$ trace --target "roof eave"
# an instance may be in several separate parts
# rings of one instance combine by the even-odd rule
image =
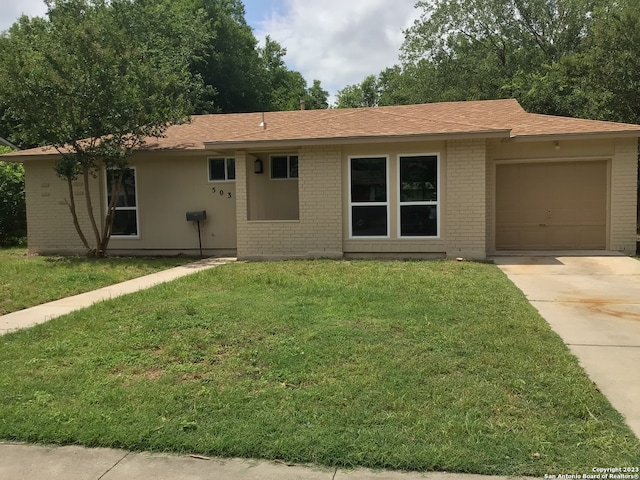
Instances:
[[[640,138],[640,130],[627,130],[625,131],[599,132],[567,133],[560,133],[533,135],[516,135],[504,141],[517,142],[539,142],[548,141],[571,140],[586,140],[625,138]]]
[[[54,159],[60,156],[57,152],[48,153],[32,154],[22,154],[18,151],[16,152],[12,152],[0,155],[0,161],[7,162],[14,162],[21,163],[25,161],[42,160]]]
[[[502,130],[493,129],[482,131],[451,133],[404,135],[400,136],[396,135],[368,136],[295,139],[261,140],[239,141],[222,142],[212,141],[204,142],[205,149],[234,150],[244,150],[258,148],[280,147],[284,148],[308,146],[339,145],[370,144],[395,143],[404,143],[420,141],[441,141],[452,140],[500,138],[509,138],[511,131],[506,129]]]

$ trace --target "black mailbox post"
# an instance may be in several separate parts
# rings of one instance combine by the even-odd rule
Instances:
[[[201,211],[194,211],[186,212],[186,220],[197,223],[198,235],[199,243],[200,257],[203,257],[201,237],[201,231],[200,222],[206,220],[206,209]]]

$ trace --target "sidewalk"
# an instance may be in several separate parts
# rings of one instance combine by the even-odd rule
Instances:
[[[207,258],[202,260],[137,278],[89,292],[58,300],[8,314],[0,317],[0,336],[10,331],[29,327],[46,322],[52,319],[89,306],[95,303],[138,291],[194,273],[235,261],[235,258]]]
[[[504,480],[508,477],[503,477],[435,472],[424,473],[408,472],[374,471],[363,469],[350,470],[312,466],[290,465],[268,461],[181,456],[145,453],[133,453],[121,450],[101,448],[89,449],[75,446],[61,447],[50,447],[20,444],[0,443],[0,479],[15,480],[212,480],[295,480],[300,479],[323,480]],[[515,479],[523,479],[527,477],[509,477]]]

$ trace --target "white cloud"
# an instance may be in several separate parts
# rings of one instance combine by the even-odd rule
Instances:
[[[260,22],[256,29],[256,36],[262,40],[267,34],[287,49],[286,62],[290,68],[301,72],[309,84],[314,79],[319,79],[325,89],[330,91],[332,98],[336,91],[348,85],[359,83],[369,74],[377,74],[385,68],[398,63],[399,50],[404,38],[403,31],[412,25],[419,13],[414,8],[415,0],[299,0],[283,0],[286,6],[278,13],[272,13],[270,17]]]
[[[270,8],[272,13],[262,20],[253,22],[256,36],[262,40],[267,34],[287,49],[286,63],[290,68],[301,72],[309,84],[315,79],[321,80],[323,87],[331,93],[330,101],[334,101],[336,91],[348,85],[359,83],[369,74],[377,74],[385,68],[398,63],[399,50],[404,38],[402,31],[412,25],[418,14],[414,6],[415,0],[248,0],[247,8],[255,17],[266,15],[263,9]],[[46,12],[46,6],[42,0],[0,0],[0,31],[7,30],[22,13],[31,16],[43,16]]]
[[[44,16],[47,10],[47,8],[43,0],[0,0],[0,32],[7,30],[22,14],[32,17],[35,16]]]

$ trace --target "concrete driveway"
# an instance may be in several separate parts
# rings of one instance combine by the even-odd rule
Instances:
[[[523,256],[494,256],[494,261],[516,286],[522,290],[528,299],[569,347],[589,376],[617,410],[623,414],[632,430],[640,439],[640,261],[624,256]]]

